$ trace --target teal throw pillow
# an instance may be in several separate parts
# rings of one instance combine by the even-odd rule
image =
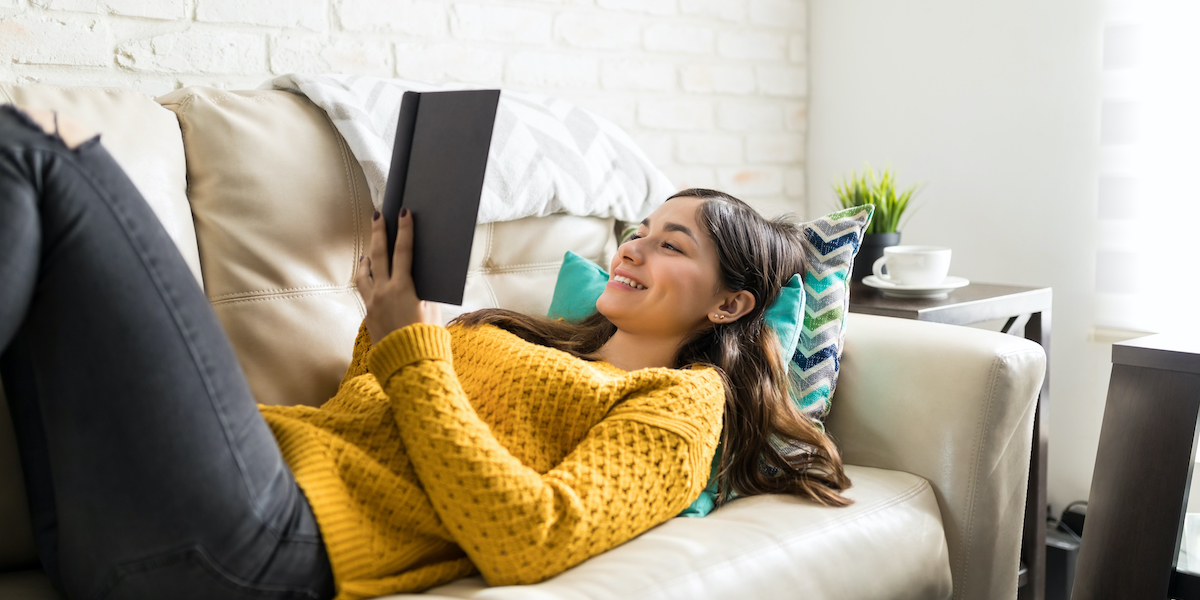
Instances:
[[[604,290],[609,278],[608,273],[590,260],[568,251],[558,275],[548,316],[574,322],[580,321],[596,312],[596,302]],[[801,330],[805,312],[805,292],[800,275],[796,273],[782,289],[778,299],[765,311],[764,320],[775,332],[785,353],[791,357],[802,334]],[[703,517],[714,509],[717,489],[716,475],[720,460],[721,453],[719,445],[712,462],[709,484],[695,501],[678,516]]]

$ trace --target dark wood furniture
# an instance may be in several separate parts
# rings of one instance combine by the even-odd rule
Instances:
[[[951,291],[947,298],[935,299],[890,298],[875,289],[859,282],[852,284],[849,311],[854,312],[958,325],[967,325],[1006,319],[1002,332],[1024,337],[1041,345],[1050,354],[1052,290],[1047,287],[1029,287],[976,283]],[[1021,554],[1021,568],[1018,575],[1019,595],[1020,600],[1044,600],[1045,586],[1048,433],[1045,427],[1049,394],[1049,365],[1042,387],[1035,415],[1033,438]]]
[[[1114,598],[1200,598],[1200,577],[1175,570],[1192,473],[1200,400],[1200,336],[1161,334],[1112,345],[1113,364],[1072,595],[1073,599]]]

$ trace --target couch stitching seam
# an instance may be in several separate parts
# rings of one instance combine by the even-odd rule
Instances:
[[[1001,365],[1006,355],[1002,354],[993,358],[988,387],[987,401],[975,437],[974,458],[971,476],[971,494],[965,507],[966,525],[966,535],[965,544],[960,561],[960,572],[965,573],[969,566],[975,522],[975,510],[978,501],[979,487],[979,478],[982,470],[983,454],[982,450],[983,440],[983,435],[991,418]],[[962,586],[956,586],[955,597],[961,598]]]
[[[335,295],[355,292],[356,288],[347,286],[346,287],[302,293],[280,293],[257,295],[243,298],[221,301],[211,303],[214,307],[231,305],[245,303],[269,301],[279,299],[286,299],[306,297],[314,297],[328,295]]]
[[[353,286],[339,285],[322,285],[320,286],[292,287],[293,288],[277,288],[249,291],[223,294],[209,297],[210,302],[219,301],[225,299],[266,294],[273,294],[308,291],[323,290],[338,290]]]

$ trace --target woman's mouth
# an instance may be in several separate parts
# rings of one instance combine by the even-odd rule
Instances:
[[[641,290],[647,289],[645,288],[647,287],[627,277],[617,275],[612,276],[612,282],[620,283],[631,288]]]

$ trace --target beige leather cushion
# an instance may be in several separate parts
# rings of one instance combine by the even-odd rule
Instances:
[[[825,508],[787,496],[762,496],[738,500],[701,519],[676,518],[620,546],[538,585],[489,588],[478,576],[430,590],[427,595],[390,595],[387,599],[468,598],[483,600],[577,599],[604,600],[780,599],[833,600],[934,600],[950,598],[952,583],[938,505],[927,481],[907,473],[852,466],[847,470],[856,485],[846,494],[857,502],[848,508]]]
[[[0,101],[54,110],[69,115],[100,134],[104,146],[123,168],[159,218],[196,277],[200,280],[200,265],[191,213],[187,198],[187,185],[183,146],[178,125],[173,115],[154,102],[149,96],[132,89],[0,84]]]
[[[848,330],[838,386],[827,425],[847,463],[910,472],[930,481],[941,505],[955,583],[955,600],[1015,599],[1035,401],[1045,372],[1045,355],[1041,346],[1020,338],[983,330],[852,313],[848,317]]]
[[[303,98],[283,92],[255,91],[230,92],[193,86],[160,97],[157,101],[177,115],[187,155],[187,176],[206,293],[229,336],[259,403],[318,405],[332,395],[345,368],[363,309],[352,283],[372,212],[364,179],[324,113]]]
[[[157,99],[178,115],[186,149],[190,191],[206,291],[230,337],[259,403],[319,405],[332,395],[349,360],[353,339],[365,311],[353,284],[359,256],[369,240],[372,208],[361,169],[323,112],[301,96],[281,91],[224,91],[193,86]],[[568,249],[600,261],[616,249],[611,220],[559,216],[480,226],[476,230],[464,307],[445,307],[446,320],[465,310],[496,306],[545,314],[563,255]]]

